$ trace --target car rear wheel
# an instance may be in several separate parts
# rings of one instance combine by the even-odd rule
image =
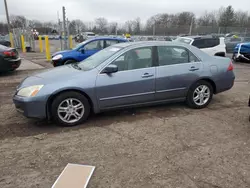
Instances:
[[[87,98],[83,95],[77,92],[65,92],[56,97],[52,103],[52,108],[51,110],[53,119],[60,125],[65,126],[74,126],[83,122],[86,121],[89,116],[90,112],[90,105]]]
[[[209,82],[201,80],[201,81],[196,82],[190,89],[188,93],[187,99],[187,103],[189,107],[196,109],[201,109],[206,107],[211,102],[213,95],[213,88]]]
[[[66,60],[64,63],[64,65],[71,64],[77,62],[74,60]]]

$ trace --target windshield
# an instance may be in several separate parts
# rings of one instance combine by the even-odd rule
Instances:
[[[82,42],[78,44],[77,44],[75,48],[72,49],[75,50],[87,43],[89,41],[85,40],[87,41]]]
[[[179,37],[181,38],[177,38],[175,41],[183,43],[190,44],[192,40],[187,38],[183,38]]]
[[[123,48],[119,47],[116,47],[110,46],[112,47],[105,48],[105,49],[98,52],[86,59],[79,63],[78,65],[81,69],[86,71],[95,68],[101,64],[106,60],[117,52]]]

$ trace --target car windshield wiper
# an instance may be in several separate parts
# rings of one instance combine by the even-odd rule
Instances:
[[[81,70],[82,70],[81,67],[79,67],[78,63],[72,63],[71,66],[76,69]]]

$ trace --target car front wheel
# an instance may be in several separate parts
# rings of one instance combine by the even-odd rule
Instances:
[[[196,82],[190,89],[188,93],[187,99],[187,103],[189,107],[196,109],[200,109],[204,108],[211,102],[213,95],[213,88],[209,82],[201,80],[201,81]]]
[[[90,111],[90,106],[87,98],[83,95],[77,92],[65,92],[56,97],[52,103],[52,110],[51,108],[53,120],[54,119],[58,124],[65,126],[74,126],[83,122],[89,117]]]

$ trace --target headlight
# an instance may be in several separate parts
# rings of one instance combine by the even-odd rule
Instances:
[[[58,60],[62,58],[63,56],[60,54],[59,54],[55,56],[51,59],[54,60]]]
[[[37,95],[37,94],[44,85],[33,85],[35,86],[26,87],[19,90],[17,94],[18,96],[27,97],[33,97]]]

